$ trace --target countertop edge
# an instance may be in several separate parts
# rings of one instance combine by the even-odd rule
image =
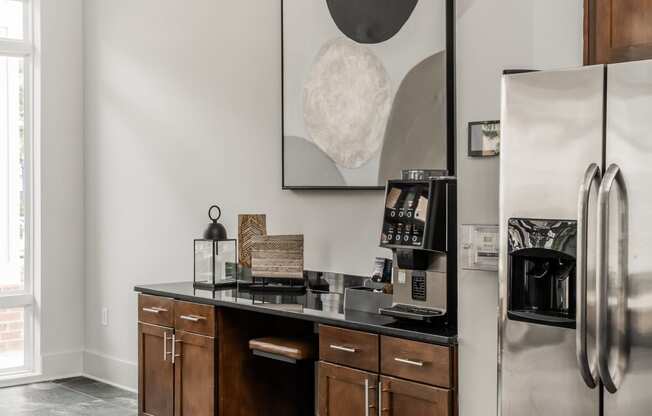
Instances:
[[[396,328],[394,328],[330,318],[326,317],[311,315],[252,305],[193,296],[153,289],[140,286],[135,286],[134,291],[143,294],[177,299],[178,300],[248,311],[290,318],[356,330],[360,330],[377,334],[382,335],[394,336],[410,340],[432,344],[454,346],[458,344],[458,336],[443,336]]]

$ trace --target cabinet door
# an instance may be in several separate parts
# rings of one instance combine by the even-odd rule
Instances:
[[[381,415],[386,416],[402,416],[406,415],[415,416],[450,416],[453,414],[452,407],[452,391],[383,376],[381,379],[382,392],[380,405],[382,409]]]
[[[213,416],[215,407],[217,390],[216,385],[215,356],[215,338],[203,336],[177,330],[175,342],[175,416]]]
[[[165,354],[170,350],[173,331],[172,329],[149,324],[139,323],[139,414],[150,416],[173,416],[174,378],[174,372],[170,354]]]
[[[378,381],[378,376],[375,374],[323,362],[319,362],[319,390],[319,416],[354,416],[377,415]]]
[[[612,63],[652,58],[652,10],[652,0],[585,0],[585,64],[597,64]]]

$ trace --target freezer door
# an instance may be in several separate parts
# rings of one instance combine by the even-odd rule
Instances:
[[[605,416],[649,416],[652,411],[652,198],[652,60],[613,65],[608,67],[608,92],[606,156],[607,166],[614,164],[614,169],[618,168],[626,189],[622,189],[615,180],[609,203],[608,244],[608,315],[607,364],[610,378],[614,381],[615,393],[604,392]],[[619,249],[619,215],[627,215],[627,244]],[[619,279],[619,265],[624,265],[625,279]],[[624,208],[619,206],[618,197],[628,198]]]
[[[599,388],[590,389],[581,376],[576,357],[576,330],[515,321],[507,319],[508,281],[507,227],[509,218],[529,218],[577,220],[580,188],[590,164],[602,165],[602,141],[604,66],[597,66],[565,71],[553,71],[511,75],[503,78],[501,129],[500,194],[500,248],[499,379],[499,411],[504,416],[547,416],[554,415],[599,416]],[[595,227],[589,226],[587,274],[589,291],[587,295],[588,310],[587,317],[589,360],[595,360]],[[593,186],[589,224],[595,224],[595,186]]]

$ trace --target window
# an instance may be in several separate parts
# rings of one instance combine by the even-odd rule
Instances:
[[[33,142],[31,125],[33,52],[29,0],[0,0],[0,376],[34,370],[34,295],[32,255],[33,240],[31,204],[33,200],[31,179]]]

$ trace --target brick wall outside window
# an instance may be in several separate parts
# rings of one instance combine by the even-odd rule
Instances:
[[[19,352],[23,351],[24,345],[24,308],[15,308],[13,309],[0,309],[0,354],[11,352]],[[21,288],[17,286],[4,285],[0,287],[0,294],[4,292],[11,292]]]

